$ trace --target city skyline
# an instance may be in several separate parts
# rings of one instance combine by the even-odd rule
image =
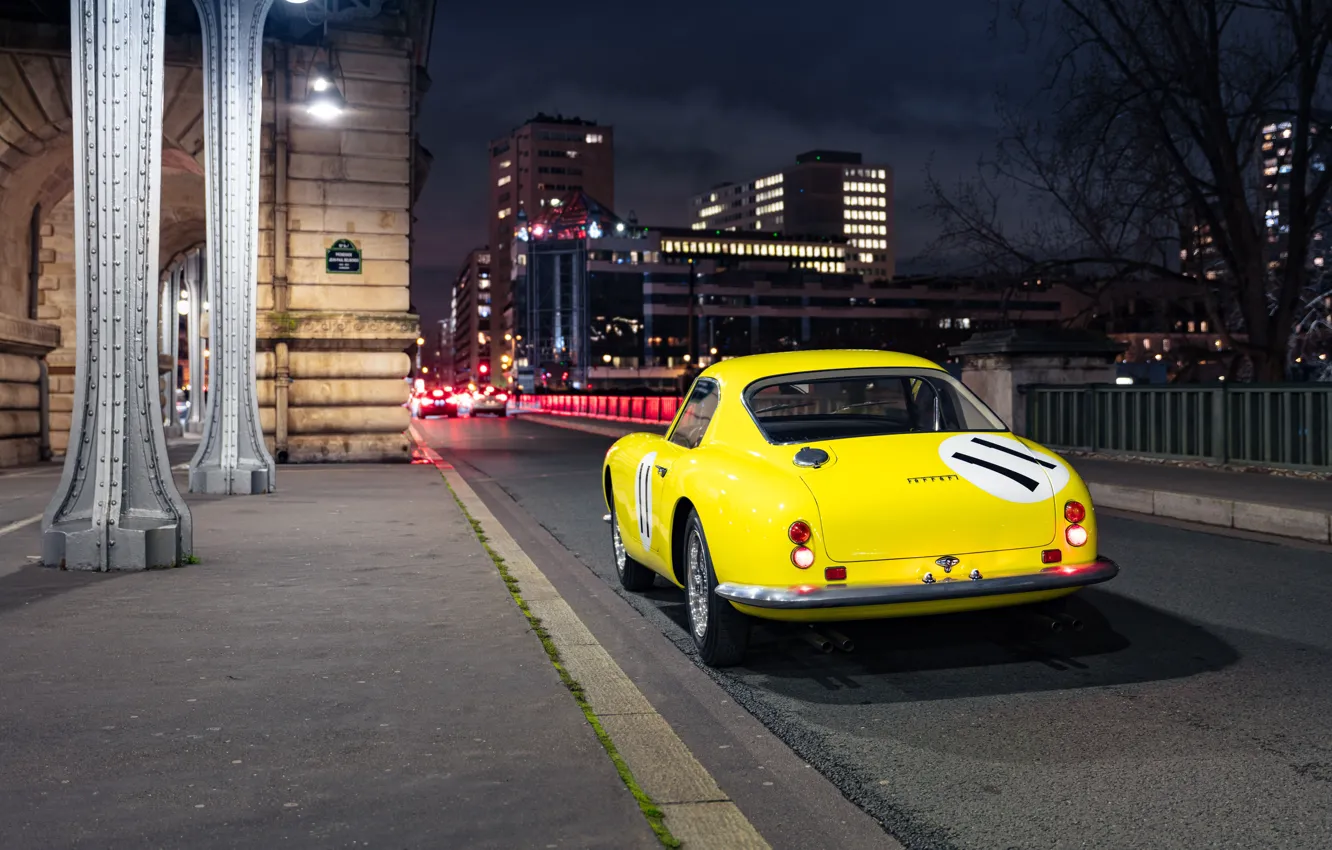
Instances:
[[[422,141],[433,156],[432,173],[416,209],[421,229],[412,261],[419,278],[451,282],[469,251],[487,244],[488,144],[538,113],[574,115],[616,128],[616,211],[658,226],[688,226],[688,198],[711,185],[760,169],[787,167],[801,150],[861,150],[866,161],[891,163],[896,177],[898,255],[905,270],[933,238],[937,226],[918,210],[927,200],[924,172],[928,164],[947,182],[972,175],[977,158],[991,151],[998,131],[993,97],[996,87],[1029,87],[1037,61],[989,32],[993,5],[987,0],[968,0],[940,8],[855,7],[842,14],[807,16],[793,5],[764,16],[692,0],[686,0],[644,28],[638,11],[528,5],[461,9],[437,28],[430,70],[432,84],[422,121]],[[719,52],[706,63],[686,62],[679,47],[704,30],[721,42],[731,37],[762,40],[789,32],[796,18],[803,38],[829,46],[796,62],[767,65],[757,79],[751,52]],[[423,315],[436,315],[445,303],[418,283],[412,295]],[[597,61],[569,59],[595,44]],[[513,28],[514,18],[540,22],[540,27]]]

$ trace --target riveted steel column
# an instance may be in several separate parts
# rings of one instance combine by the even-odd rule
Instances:
[[[201,442],[190,468],[190,491],[220,494],[249,494],[269,492],[275,487],[276,467],[265,445],[260,425],[255,370],[259,163],[262,81],[262,33],[271,0],[195,0],[201,24],[204,59],[204,113],[208,223],[206,275],[210,306],[211,366],[209,398]]]
[[[157,391],[159,339],[157,324],[161,281],[158,273],[164,0],[71,0],[71,104],[73,130],[77,336],[74,414],[62,477],[43,519],[43,563],[57,568],[100,570],[133,570],[181,564],[192,552],[191,518],[170,474]]]
[[[203,415],[204,360],[202,353],[201,313],[204,296],[200,271],[201,253],[196,250],[189,255],[186,261],[186,286],[189,304],[188,323],[188,357],[190,380],[189,398],[190,405],[186,427],[187,433],[199,433],[202,427]]]

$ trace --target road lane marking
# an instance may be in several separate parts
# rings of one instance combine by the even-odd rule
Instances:
[[[41,513],[6,525],[0,528],[0,536],[7,534],[25,527],[41,520],[43,516]]]
[[[587,705],[588,718],[613,760],[627,767],[626,784],[636,783],[652,802],[644,805],[644,812],[661,811],[668,834],[684,840],[688,846],[712,846],[738,850],[770,850],[770,846],[640,691],[599,642],[462,476],[434,450],[418,440],[418,450],[436,465],[467,516],[480,530],[484,542],[507,577],[513,579],[515,599],[522,599],[537,635],[546,637],[553,648],[552,662],[577,684],[576,698]]]

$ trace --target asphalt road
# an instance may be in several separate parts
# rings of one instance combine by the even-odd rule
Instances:
[[[1103,551],[1125,568],[1116,580],[1075,596],[1076,610],[1089,625],[1085,632],[1033,638],[1009,615],[969,615],[845,625],[855,651],[824,655],[800,639],[794,627],[760,627],[745,667],[709,672],[734,698],[909,848],[1201,847],[1310,848],[1332,845],[1332,553],[1102,516]],[[598,483],[600,461],[612,439],[522,421],[483,418],[417,423],[429,442],[470,477],[493,479],[592,571],[616,585]],[[683,593],[660,584],[642,597],[616,590],[687,654]]]

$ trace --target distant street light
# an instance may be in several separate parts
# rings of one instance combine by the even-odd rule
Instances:
[[[418,337],[416,341],[417,346],[423,346],[425,343],[425,339],[422,337]]]
[[[607,363],[607,364],[611,363],[612,359],[612,355],[608,353],[603,355],[603,362]]]

